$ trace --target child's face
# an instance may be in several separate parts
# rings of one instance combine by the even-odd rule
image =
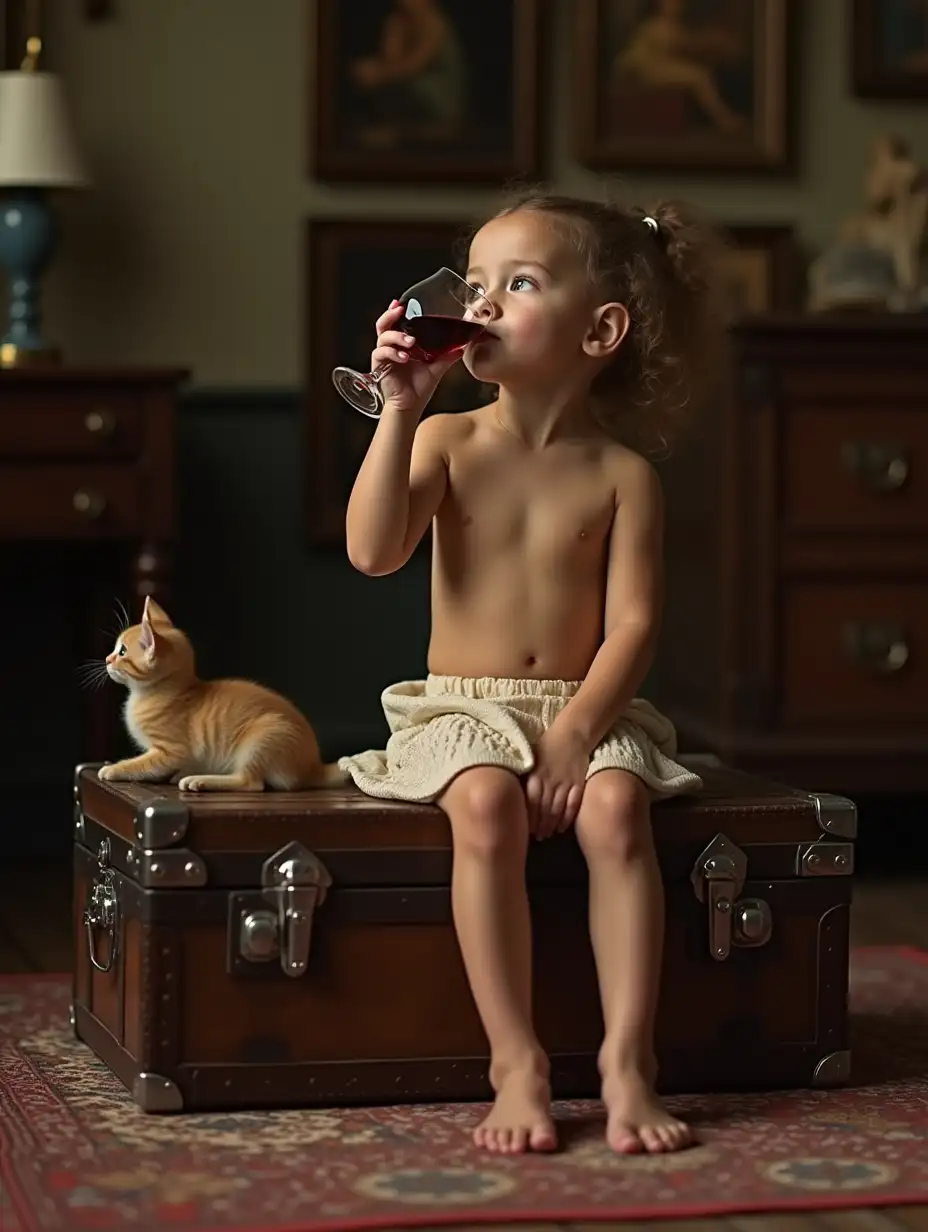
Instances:
[[[574,374],[589,364],[582,349],[597,303],[583,260],[552,220],[541,211],[523,210],[489,221],[472,240],[466,280],[483,292],[493,309],[485,335],[466,352],[465,364],[476,379],[512,388],[541,387]]]

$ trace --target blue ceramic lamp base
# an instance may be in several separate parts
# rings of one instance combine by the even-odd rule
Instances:
[[[45,192],[35,189],[15,189],[5,194],[0,207],[0,263],[9,277],[9,321],[7,330],[0,339],[0,367],[23,367],[53,364],[60,361],[60,351],[47,343],[41,333],[40,288],[41,276],[54,251],[57,237],[54,215]]]

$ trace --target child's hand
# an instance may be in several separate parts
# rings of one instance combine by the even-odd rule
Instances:
[[[543,839],[569,828],[575,821],[581,803],[590,761],[589,752],[577,738],[568,732],[557,732],[553,726],[542,737],[535,747],[535,765],[526,782],[525,793],[528,806],[529,829],[534,838]]]
[[[391,370],[381,379],[380,386],[386,402],[394,409],[421,414],[436,388],[442,375],[452,366],[458,356],[425,363],[412,359],[408,353],[415,341],[412,336],[393,328],[404,316],[404,307],[395,301],[376,322],[378,338],[377,345],[371,356],[371,371],[376,371],[385,364],[391,365]]]

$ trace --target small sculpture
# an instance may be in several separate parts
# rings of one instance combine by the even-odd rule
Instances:
[[[922,281],[922,251],[928,207],[928,174],[917,164],[905,139],[885,135],[874,140],[864,184],[865,209],[846,220],[840,229],[837,242],[811,265],[809,308],[814,311],[841,308],[887,308],[902,310],[917,308]]]

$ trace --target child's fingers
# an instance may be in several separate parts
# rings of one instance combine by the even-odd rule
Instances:
[[[386,363],[405,364],[409,359],[409,353],[401,348],[385,346],[379,346],[373,350],[371,357],[372,370]]]
[[[377,346],[390,346],[398,348],[407,348],[414,345],[415,340],[411,335],[395,330],[386,330],[378,335]]]
[[[393,326],[404,314],[404,309],[402,304],[394,303],[379,317],[375,323],[376,332],[379,334]]]

